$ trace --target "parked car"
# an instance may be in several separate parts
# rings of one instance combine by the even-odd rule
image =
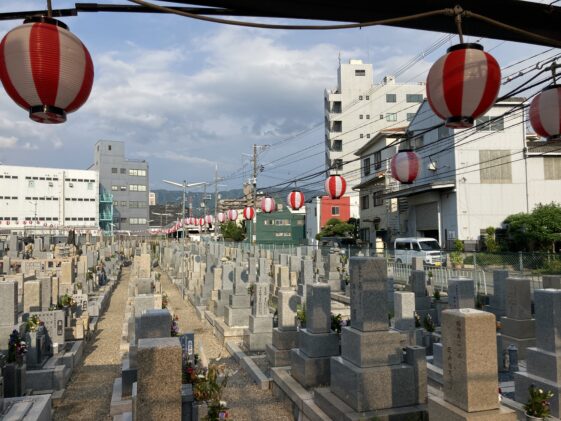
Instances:
[[[423,237],[409,237],[405,238],[396,238],[394,242],[394,257],[396,263],[411,264],[413,257],[422,257],[425,265],[440,266],[446,266],[446,253],[443,252],[437,240],[433,238]]]

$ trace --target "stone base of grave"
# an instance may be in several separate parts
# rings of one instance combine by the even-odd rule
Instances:
[[[206,310],[206,306],[204,306],[198,305],[200,306],[195,306],[195,310],[198,318],[200,321],[203,321],[205,317],[204,314]]]
[[[318,334],[309,332],[306,328],[300,329],[298,338],[299,344],[299,348],[303,350],[308,357],[327,357],[339,355],[340,349],[339,335],[335,332],[325,333],[320,333]]]
[[[27,396],[23,398],[4,398],[4,410],[3,419],[10,420],[49,421],[51,420],[51,408],[52,404],[51,399],[51,395],[38,395],[34,396]]]
[[[215,335],[219,341],[223,342],[227,340],[238,340],[243,338],[244,331],[248,326],[244,326],[238,327],[239,326],[232,327],[227,325],[224,321],[217,317],[215,320],[214,325],[215,331]]]
[[[361,412],[356,411],[339,398],[328,388],[318,388],[314,390],[314,401],[319,408],[325,413],[329,415],[331,419],[339,421],[345,421],[368,420],[374,419],[380,421],[399,421],[424,420],[428,419],[426,405],[417,405],[373,411]]]
[[[483,310],[487,312],[493,313],[496,317],[497,321],[500,321],[501,317],[505,316],[507,314],[506,313],[505,309],[498,308],[491,305],[485,305],[484,307],[483,305]]]
[[[265,332],[255,333],[248,329],[244,329],[244,335],[243,339],[244,347],[249,351],[266,351],[266,345],[271,344],[272,340],[272,331],[267,333]]]
[[[277,348],[271,344],[267,344],[265,349],[268,360],[271,367],[283,367],[291,365],[291,349],[285,350],[281,350]]]
[[[249,321],[249,317],[251,313],[251,307],[243,308],[233,308],[230,306],[226,306],[224,309],[224,321],[228,326],[233,327],[242,327],[247,328]]]
[[[553,392],[554,396],[550,401],[551,416],[558,418],[561,418],[561,384],[558,384],[551,381],[531,374],[526,372],[514,372],[515,390],[515,401],[522,403],[526,403],[528,399],[528,392],[529,388],[532,384],[536,387],[545,390],[549,390]]]
[[[298,348],[291,350],[291,374],[303,387],[313,387],[322,385],[324,386],[329,385],[331,376],[330,371],[330,357],[324,357],[312,358],[308,356]]]
[[[282,350],[289,350],[298,347],[298,343],[299,333],[297,330],[280,330],[278,327],[273,329],[272,343],[277,349]]]
[[[365,368],[361,368],[340,357],[332,357],[331,362],[331,391],[356,411],[361,412],[405,406],[416,405],[419,387],[416,381],[413,365],[400,364]]]
[[[516,346],[518,350],[518,360],[526,360],[526,352],[527,348],[531,347],[535,347],[536,343],[536,339],[532,338],[522,339],[509,336],[503,333],[501,336],[501,349],[503,353],[511,344]]]
[[[467,412],[447,402],[442,398],[435,396],[430,396],[429,398],[428,409],[430,421],[516,421],[517,417],[516,412],[501,406],[497,409],[484,411],[471,412]]]
[[[502,335],[523,339],[528,339],[535,338],[535,319],[530,319],[518,320],[504,316],[500,318],[501,324],[501,331]]]

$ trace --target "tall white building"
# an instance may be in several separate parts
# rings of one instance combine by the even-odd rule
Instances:
[[[359,217],[359,194],[350,188],[360,183],[360,161],[354,154],[381,130],[407,126],[416,113],[425,96],[425,83],[398,84],[393,76],[386,76],[381,84],[374,84],[372,64],[366,64],[359,60],[350,60],[349,64],[340,64],[338,71],[338,83],[336,89],[325,91],[325,131],[326,151],[325,158],[327,168],[331,168],[330,173],[338,173],[344,176],[347,181],[347,191],[351,198],[351,217]]]
[[[17,230],[23,232],[27,229],[31,231],[64,230],[68,228],[87,229],[97,229],[99,225],[98,216],[99,198],[98,175],[97,171],[0,165],[0,226],[2,230]]]

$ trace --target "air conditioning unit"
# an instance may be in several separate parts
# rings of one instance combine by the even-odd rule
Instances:
[[[69,187],[72,187],[70,188],[74,187],[74,184],[73,183],[69,183]]]
[[[48,185],[49,187],[53,187],[54,186],[53,182],[49,182]]]

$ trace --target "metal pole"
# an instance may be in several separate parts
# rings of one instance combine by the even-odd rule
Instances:
[[[217,219],[217,213],[218,193],[218,168],[216,163],[215,167],[214,188],[214,223],[213,221],[214,226],[214,230],[215,240],[217,236],[217,226],[218,228]]]
[[[255,216],[252,222],[253,228],[253,232],[249,242],[250,244],[254,243],[253,237],[255,236],[256,241],[256,220],[257,214],[256,203],[256,199],[257,191],[256,193],[257,179],[257,146],[255,143],[253,146],[253,193],[253,206],[255,210]]]
[[[185,223],[184,224],[185,211],[186,193],[187,181],[183,179],[183,192],[182,211],[181,220],[183,228],[183,236],[182,259],[182,265],[181,263],[183,274],[183,287],[186,287],[186,281],[185,254],[186,246]]]

